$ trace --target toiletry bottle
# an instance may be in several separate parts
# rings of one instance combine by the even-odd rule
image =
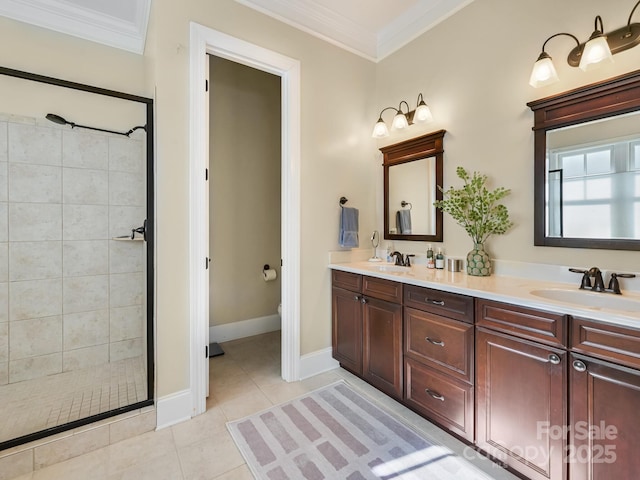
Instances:
[[[426,254],[426,264],[427,268],[431,269],[435,268],[434,253],[432,247],[432,245],[428,245],[428,248]]]
[[[435,268],[438,269],[444,269],[444,255],[442,254],[442,250],[440,247],[437,254],[435,258]]]
[[[386,260],[388,263],[392,263],[394,261],[393,254],[392,254],[394,250],[393,243],[389,242],[387,245],[386,254]]]

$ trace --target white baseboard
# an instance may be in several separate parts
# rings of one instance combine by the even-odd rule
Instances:
[[[190,390],[183,390],[158,399],[157,404],[157,416],[156,425],[158,430],[168,427],[187,420],[191,419],[193,415],[193,404],[192,395]]]
[[[281,320],[278,314],[266,316],[215,326],[209,326],[209,341],[218,343],[237,339],[270,332],[280,330],[281,328]]]
[[[332,358],[332,348],[330,347],[301,356],[300,363],[300,379],[303,380],[310,377],[339,367],[339,362]]]

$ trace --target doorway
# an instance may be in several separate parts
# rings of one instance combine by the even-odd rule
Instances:
[[[281,129],[282,135],[281,194],[282,312],[282,378],[288,381],[298,380],[300,375],[300,133],[300,65],[298,61],[192,22],[190,45],[190,104],[191,108],[190,199],[190,266],[191,392],[194,416],[206,411],[208,371],[208,359],[205,353],[209,343],[209,234],[208,181],[209,139],[206,84],[208,71],[207,53],[261,70],[281,77]]]

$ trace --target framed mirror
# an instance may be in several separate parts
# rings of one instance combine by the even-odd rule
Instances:
[[[534,222],[534,245],[547,246],[633,250],[640,250],[640,70],[612,79],[526,104],[534,111],[534,182],[535,187]]]
[[[443,238],[442,229],[442,211],[435,208],[433,203],[443,197],[437,186],[443,184],[443,141],[445,129],[379,149],[383,154],[384,182],[384,239],[391,239],[441,242]]]

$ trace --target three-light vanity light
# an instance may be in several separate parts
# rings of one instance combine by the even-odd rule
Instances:
[[[608,33],[604,33],[603,21],[599,15],[595,17],[594,26],[594,31],[588,40],[582,44],[574,35],[564,32],[555,34],[546,39],[542,47],[542,51],[534,65],[529,83],[536,88],[548,85],[557,82],[559,79],[551,57],[545,50],[546,44],[552,39],[559,36],[568,36],[576,42],[576,46],[571,51],[568,56],[567,61],[570,66],[578,67],[584,71],[590,70],[604,64],[613,62],[613,55],[636,46],[640,43],[640,23],[631,23],[633,14],[640,4],[639,0],[632,9],[626,26],[619,28]]]
[[[417,105],[415,109],[410,111],[408,103],[404,100],[400,102],[398,108],[392,107],[387,107],[382,110],[374,127],[372,135],[373,138],[381,138],[389,136],[389,129],[382,118],[382,114],[388,110],[394,110],[396,113],[392,121],[391,126],[391,130],[401,130],[406,128],[410,125],[416,123],[421,123],[429,121],[433,119],[430,109],[424,100],[421,92],[417,99]],[[406,111],[403,111],[403,105]]]

